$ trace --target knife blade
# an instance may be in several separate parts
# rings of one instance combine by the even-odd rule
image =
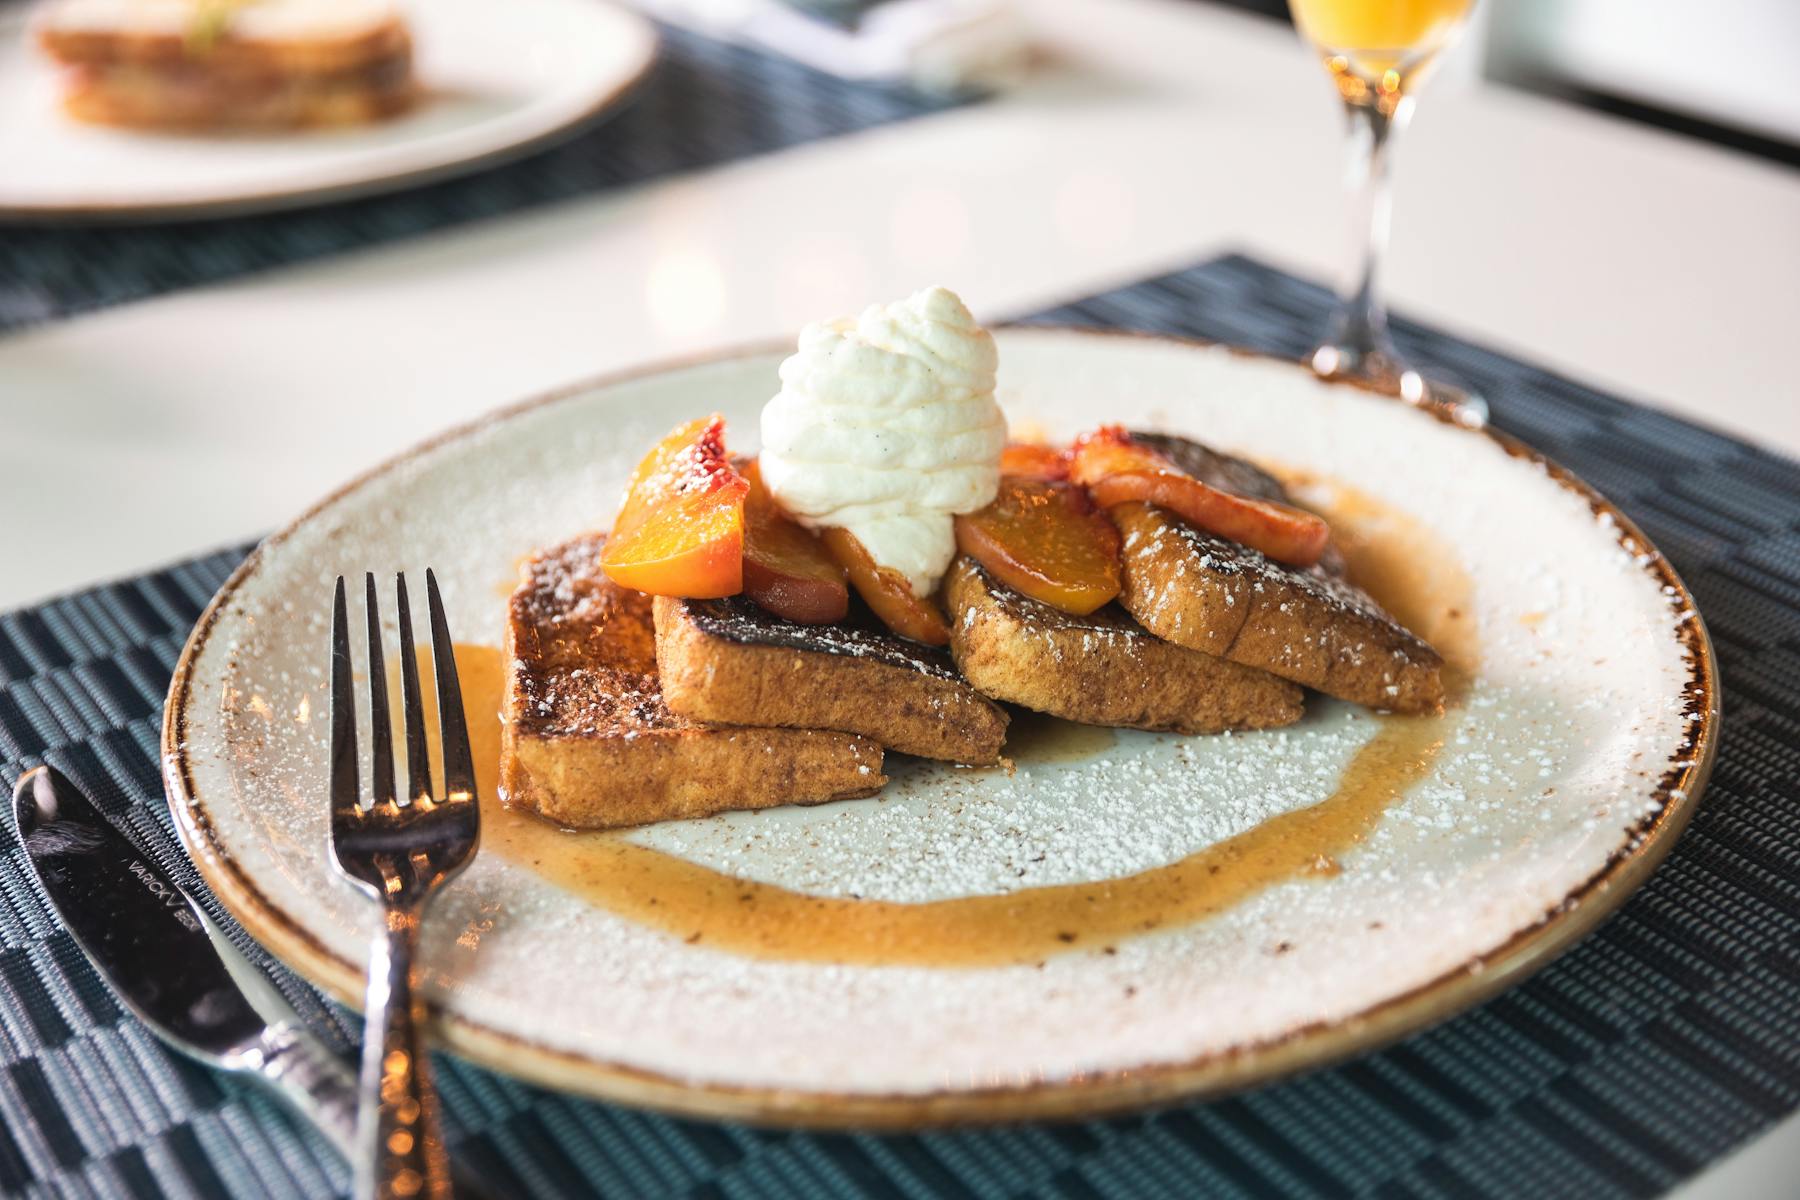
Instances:
[[[233,976],[222,953],[236,955],[191,897],[149,856],[139,851],[68,777],[47,766],[25,773],[14,789],[14,815],[29,864],[50,904],[95,968],[125,1006],[170,1047],[217,1068],[256,1074],[269,1082],[344,1153],[355,1143],[356,1099],[354,1072],[312,1036],[271,987],[265,988],[264,1008],[276,1011],[272,1020],[259,1011]]]
[[[318,1041],[267,980],[231,946],[198,906],[152,858],[138,851],[75,783],[50,766],[27,771],[14,788],[14,817],[29,865],[51,905],[93,966],[130,1012],[171,1048],[219,1069],[255,1075],[271,1086],[350,1162],[357,1144],[358,1099],[355,1069]],[[455,1195],[473,1200],[495,1194],[489,1185],[453,1159],[451,1171]],[[246,992],[246,983],[262,999],[254,1003]]]
[[[42,768],[22,778],[15,793],[15,818],[30,865],[56,912],[98,971],[131,1011],[189,1054],[214,1061],[256,1037],[266,1024],[228,974],[206,932],[203,914],[151,859],[134,848],[76,787],[51,768]]]
[[[351,1161],[357,1144],[358,1096],[355,1070],[316,1039],[268,980],[234,949],[195,902],[151,857],[140,852],[71,779],[44,765],[22,775],[14,790],[14,818],[32,871],[53,908],[93,966],[126,1007],[173,1049],[219,1069],[251,1074],[269,1084]],[[451,1173],[456,1196],[474,1199],[496,1194],[489,1184],[453,1159]],[[253,1002],[246,985],[261,999]]]

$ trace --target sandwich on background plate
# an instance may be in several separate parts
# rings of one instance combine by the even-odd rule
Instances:
[[[176,131],[264,131],[357,125],[406,111],[415,98],[411,37],[404,16],[392,0],[50,0],[36,19],[36,37],[47,54],[65,69],[63,101],[67,113],[85,122],[131,128]]]

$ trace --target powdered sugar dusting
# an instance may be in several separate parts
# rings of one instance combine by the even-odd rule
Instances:
[[[445,894],[429,925],[434,994],[461,1018],[533,1043],[686,1080],[757,1087],[897,1093],[1005,1085],[1195,1059],[1344,1018],[1446,973],[1540,920],[1633,840],[1692,721],[1678,631],[1693,621],[1581,500],[1490,443],[1350,389],[1324,388],[1295,368],[1191,348],[1018,330],[1000,335],[1002,400],[1062,436],[1107,419],[1168,428],[1352,484],[1425,522],[1472,578],[1483,664],[1430,772],[1350,854],[1204,922],[1029,966],[957,970],[820,966],[756,960],[689,945],[590,908],[499,858],[482,859]],[[498,644],[501,587],[524,552],[603,523],[634,458],[677,416],[723,410],[743,452],[774,356],[616,386],[531,413],[415,461],[336,503],[268,554],[218,624],[199,662],[188,721],[191,775],[225,855],[330,953],[359,962],[373,913],[330,875],[323,846],[325,611],[337,571],[437,568],[459,639]],[[889,759],[894,782],[875,799],[653,827],[631,836],[734,874],[822,894],[913,901],[1112,877],[1158,865],[1324,796],[1378,722],[1366,709],[1313,699],[1303,722],[1285,731],[1196,738],[1121,732],[1110,749],[1082,762],[1022,762],[1012,775]],[[523,1049],[498,1066],[531,1070]]]

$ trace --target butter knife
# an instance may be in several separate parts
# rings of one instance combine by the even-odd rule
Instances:
[[[50,904],[95,968],[128,1009],[170,1047],[214,1068],[252,1075],[266,1082],[349,1159],[356,1142],[358,1100],[355,1071],[312,1036],[270,983],[233,949],[189,896],[151,858],[134,847],[71,780],[46,765],[24,774],[14,789],[14,816],[28,862]],[[452,1169],[458,1195],[475,1196],[484,1190]],[[246,987],[257,992],[262,1012],[248,997]]]

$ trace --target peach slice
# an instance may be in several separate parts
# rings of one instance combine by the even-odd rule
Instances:
[[[812,533],[785,516],[762,481],[758,462],[752,458],[741,470],[749,488],[744,505],[743,581],[745,594],[764,609],[787,620],[811,624],[828,624],[843,620],[849,608],[845,571]]]
[[[1114,599],[1120,591],[1120,536],[1109,518],[1096,510],[1083,491],[1071,484],[1014,476],[1002,476],[996,499],[982,510],[955,518],[957,546],[1002,582],[1029,597],[1074,615],[1087,615]]]
[[[895,569],[878,566],[864,545],[847,530],[840,527],[828,527],[821,532],[821,540],[836,561],[847,571],[851,585],[888,628],[899,635],[930,645],[948,645],[949,629],[946,619],[931,600],[916,596],[906,578]]]
[[[1086,488],[1096,503],[1105,508],[1131,500],[1145,501],[1171,511],[1202,530],[1258,550],[1274,560],[1301,568],[1318,562],[1330,538],[1329,526],[1318,516],[1284,504],[1242,496],[1215,488],[1181,472],[1162,453],[1135,441],[1121,427],[1107,426],[1076,441],[1069,477]]]
[[[1067,480],[1070,474],[1070,450],[1037,443],[1008,443],[1003,449],[1000,465],[1001,476],[1016,476],[1053,481]]]
[[[1152,447],[1134,440],[1122,425],[1106,425],[1077,438],[1070,448],[1070,479],[1081,486],[1089,486],[1106,475],[1131,471],[1158,471],[1179,473],[1169,458]]]
[[[698,599],[728,596],[743,591],[744,500],[750,486],[731,465],[724,451],[724,418],[716,415],[687,422],[669,434],[640,461],[600,558],[603,570],[618,585],[647,593]]]

